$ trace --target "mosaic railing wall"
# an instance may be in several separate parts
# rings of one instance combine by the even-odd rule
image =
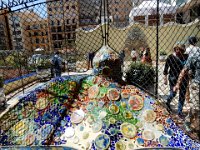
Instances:
[[[117,83],[110,80],[102,76],[93,76],[83,75],[81,76],[73,76],[53,79],[45,85],[41,86],[34,90],[19,98],[12,107],[1,115],[1,132],[0,143],[2,146],[25,145],[30,146],[53,145],[62,146],[73,149],[104,149],[108,147],[112,149],[123,148],[132,149],[148,147],[158,147],[156,148],[168,147],[186,149],[198,149],[200,145],[197,141],[193,140],[183,132],[183,130],[176,125],[178,121],[173,121],[168,112],[157,100],[134,86],[130,85],[121,86]]]
[[[114,80],[114,75],[118,76],[117,80],[120,85],[131,84],[153,96],[170,112],[173,120],[181,120],[178,126],[190,135],[192,139],[199,139],[199,83],[198,64],[200,43],[199,16],[200,5],[198,0],[184,1],[154,0],[150,1],[140,0],[90,0],[47,0],[39,1],[36,0],[32,1],[0,1],[0,90],[0,104],[6,107],[1,107],[3,112],[18,94],[25,94],[28,89],[47,82],[57,76],[81,73],[103,74],[112,75],[110,79]],[[61,61],[58,70],[53,59],[57,51]],[[180,77],[184,76],[186,81],[186,75],[191,75],[187,82],[182,82]],[[98,64],[104,57],[113,59]],[[176,96],[174,91],[178,88],[180,92]],[[190,120],[180,119],[184,117]],[[174,97],[170,104],[168,102]],[[182,111],[181,115],[176,113]],[[101,69],[96,69],[101,65]],[[181,82],[181,87],[177,87]],[[182,70],[186,71],[181,74]]]

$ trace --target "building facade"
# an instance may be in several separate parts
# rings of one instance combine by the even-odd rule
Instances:
[[[48,24],[48,30],[50,38],[50,50],[53,51],[73,51],[73,49],[75,42],[75,31],[79,26],[79,11],[78,0],[66,0],[50,2],[48,3],[49,0],[47,0],[47,4]]]
[[[124,27],[128,25],[129,23],[129,14],[133,6],[133,4],[132,0],[112,0],[107,2],[109,3],[108,9],[109,13],[108,11],[109,18],[112,20],[112,24],[117,27]]]
[[[49,44],[48,31],[47,20],[45,19],[43,19],[38,16],[37,18],[33,18],[30,20],[24,21],[23,24],[23,35],[22,35],[24,39],[25,39],[24,44],[25,49],[29,51],[29,52],[33,52],[37,49],[44,50],[44,52],[48,53],[49,51]]]
[[[80,26],[96,25],[100,23],[108,22],[108,20],[104,20],[104,14],[106,17],[106,19],[109,19],[110,23],[117,27],[124,27],[128,25],[129,23],[129,13],[131,10],[133,5],[133,1],[131,0],[112,0],[108,1],[108,3],[100,0],[81,0],[79,9],[80,9],[79,13]],[[103,6],[101,9],[101,5],[106,7],[105,8],[104,10]],[[108,10],[109,11],[104,13],[105,9],[106,10]]]
[[[0,13],[0,50],[11,50],[13,49],[11,41],[10,31],[8,17],[8,11],[6,10],[1,10]]]
[[[9,16],[10,33],[12,38],[11,37],[11,41],[13,44],[13,49],[16,50],[24,50],[28,52],[34,52],[35,49],[40,48],[41,48],[47,51],[48,52],[49,51],[49,47],[48,32],[47,19],[44,19],[42,18],[36,13],[32,10],[25,10],[27,11],[10,13]]]
[[[19,12],[15,12],[13,13],[9,13],[9,23],[10,29],[11,41],[13,46],[13,50],[20,50],[24,49],[23,45],[22,36],[22,32],[21,19],[22,21],[21,15],[23,15]]]
[[[79,3],[79,17],[80,27],[89,27],[87,28],[93,27],[99,24],[100,22],[100,17],[99,19],[100,13],[101,0],[80,0]]]
[[[93,27],[97,25],[102,22],[101,21],[100,12],[102,11],[100,7],[102,2],[100,1],[102,0],[69,0],[55,1],[53,2],[49,0],[47,0],[48,28],[48,30],[50,38],[50,47],[51,51],[58,51],[56,50],[65,51],[74,51],[73,49],[75,41],[76,36],[75,34],[75,30],[80,27],[86,27],[88,28]],[[129,12],[131,11],[132,5],[132,0],[110,0],[108,6],[108,13],[111,23],[118,27],[124,27],[128,25],[129,23]]]

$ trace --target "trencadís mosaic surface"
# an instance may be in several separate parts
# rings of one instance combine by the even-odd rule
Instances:
[[[132,85],[121,86],[101,76],[89,76],[87,77],[77,76],[72,77],[54,79],[45,87],[36,89],[20,99],[18,104],[0,119],[1,132],[0,145],[8,146],[9,145],[61,145],[78,149],[115,149],[120,150],[133,149],[145,147],[175,147],[185,149],[200,150],[200,144],[190,138],[179,129],[170,117],[167,111],[153,98]]]

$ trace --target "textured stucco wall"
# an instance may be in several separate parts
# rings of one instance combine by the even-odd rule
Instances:
[[[166,25],[159,27],[159,51],[161,50],[165,50],[168,54],[172,52],[174,44],[179,41],[183,42],[187,41],[188,37],[193,35],[197,36],[200,40],[200,22],[198,21],[192,23],[184,25],[177,24],[171,25]],[[127,38],[128,34],[127,33],[132,31],[132,29],[136,27],[140,28],[142,33],[144,33],[146,37],[147,43],[151,50],[152,58],[155,59],[156,53],[156,27],[146,27],[143,25],[138,24],[134,24],[127,27],[123,29],[117,29],[113,27],[109,27],[109,40],[108,42],[110,47],[117,51],[119,51],[124,48],[125,48],[125,42]],[[102,31],[102,26],[98,26],[97,28],[92,31],[85,31],[81,29],[78,29],[76,35],[76,49],[80,55],[84,55],[88,53],[90,51],[97,51],[102,45],[103,44],[102,40],[102,36],[101,29]],[[200,43],[197,44],[200,45]]]
[[[25,85],[26,85],[32,82],[37,80],[37,78],[36,74],[34,75],[23,79],[23,82],[22,79],[14,81],[15,82],[11,82],[9,83],[4,85],[4,90],[5,94],[9,94],[11,92],[21,88]]]

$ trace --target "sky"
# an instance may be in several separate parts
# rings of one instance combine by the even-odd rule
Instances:
[[[14,2],[18,2],[17,3],[21,2],[25,1],[23,2],[30,1],[34,1],[32,0],[0,0],[0,6],[3,7],[1,6],[5,7],[5,5],[3,5],[4,3],[7,4]],[[33,4],[44,2],[47,0],[35,0],[35,2],[30,2],[26,4],[29,6]],[[14,10],[24,7],[24,5],[18,5],[20,6],[12,7],[12,10]]]
[[[34,1],[32,0],[0,0],[0,7],[2,7],[1,4],[2,6],[2,2],[9,4],[7,3],[12,2],[14,1],[17,2],[21,1],[19,2],[26,1]],[[29,6],[33,4],[41,3],[47,1],[45,0],[35,0],[35,2],[30,2],[26,4]],[[14,10],[24,7],[24,5],[20,5],[16,7],[12,7],[12,10]],[[188,0],[175,0],[173,1],[177,1],[177,3],[182,3]],[[159,0],[162,1],[166,1],[164,2],[168,1],[171,2],[172,0]],[[37,10],[37,7],[36,8]]]
[[[30,6],[34,4],[45,2],[47,0],[38,0],[34,2],[27,3],[27,6]],[[14,8],[14,9],[18,9],[19,8],[24,7],[24,5],[20,5],[20,6]],[[37,9],[41,8],[36,6],[33,8]]]
[[[39,14],[42,18],[46,18],[47,16],[46,6],[43,4],[41,5],[37,5],[33,7],[29,7],[28,10],[33,9],[33,11]],[[15,2],[13,1],[17,2],[21,2],[25,1],[23,2],[29,1],[34,1],[32,0],[0,0],[0,6],[1,10],[3,5],[4,8],[6,6],[1,4],[5,3],[8,4],[10,2]],[[27,5],[28,6],[30,6],[34,4],[45,2],[47,0],[37,0],[34,2],[28,2]],[[25,5],[17,5],[19,6],[11,7],[11,9],[12,11],[20,9],[25,7]],[[28,9],[26,8],[20,11],[26,10]]]

